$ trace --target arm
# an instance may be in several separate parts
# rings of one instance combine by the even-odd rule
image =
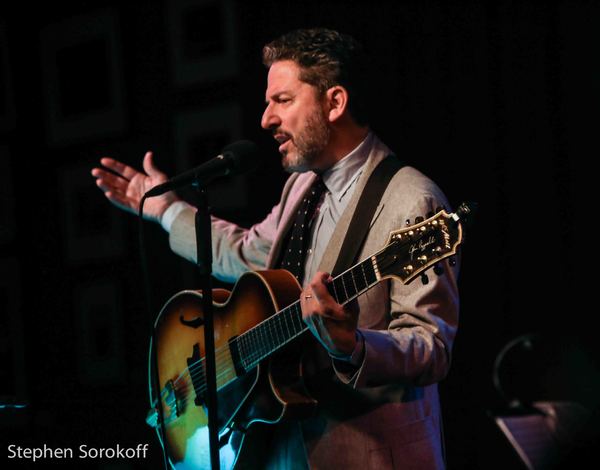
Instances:
[[[218,279],[228,282],[235,282],[245,271],[265,269],[267,258],[271,248],[276,231],[280,215],[280,204],[277,204],[264,220],[247,229],[216,217],[212,217],[213,273]],[[172,224],[169,237],[170,248],[177,254],[192,262],[196,260],[195,226],[194,219],[196,210],[189,206],[180,212]]]
[[[282,212],[283,202],[280,201],[263,221],[247,229],[217,218],[212,217],[213,267],[215,276],[222,280],[233,282],[244,272],[250,270],[264,269]],[[96,179],[97,186],[102,189],[108,200],[116,206],[128,212],[137,214],[142,197],[151,188],[166,181],[168,177],[154,165],[152,152],[148,152],[143,159],[143,173],[112,158],[101,158],[102,167],[93,168],[92,174]],[[195,227],[194,220],[195,208],[183,202],[172,191],[159,196],[147,199],[144,206],[144,219],[160,223],[168,209],[177,201],[176,215],[168,224],[170,246],[174,252],[191,261],[196,262]],[[282,201],[286,198],[296,178],[291,176],[285,186],[282,197]]]
[[[285,205],[297,179],[297,175],[292,175],[288,179],[283,189],[280,201],[271,211],[264,220],[248,228],[243,228],[230,222],[214,217],[212,219],[213,272],[216,277],[227,282],[235,282],[245,271],[265,269],[270,252],[274,242]],[[170,232],[170,245],[173,251],[183,257],[193,262],[196,258],[196,248],[194,234],[194,221],[195,209],[188,207],[180,212],[173,222]]]
[[[386,329],[360,328],[361,333],[364,338],[364,358],[355,377],[354,387],[374,386],[392,382],[401,383],[408,383],[420,386],[438,382],[446,376],[450,366],[452,345],[458,324],[458,314],[459,302],[456,281],[458,269],[445,262],[443,265],[445,272],[441,277],[431,273],[429,284],[423,285],[419,279],[407,286],[393,280],[385,288],[389,289],[391,301],[390,322]]]

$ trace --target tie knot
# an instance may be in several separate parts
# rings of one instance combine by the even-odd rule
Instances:
[[[327,189],[325,184],[321,175],[317,175],[309,191],[308,195],[311,199],[315,198],[319,198],[323,192]]]

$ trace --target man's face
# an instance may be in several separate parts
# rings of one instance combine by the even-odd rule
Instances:
[[[297,171],[302,172],[310,170],[324,170],[324,152],[329,142],[329,129],[322,102],[315,87],[299,79],[300,68],[294,61],[280,61],[272,64],[268,74],[268,83],[266,93],[266,102],[267,106],[262,117],[261,125],[264,129],[271,130],[275,139],[280,143],[279,150],[282,155],[282,163],[285,170],[289,172]]]

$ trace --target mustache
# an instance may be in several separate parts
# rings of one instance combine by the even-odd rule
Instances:
[[[293,139],[293,135],[290,133],[280,128],[275,128],[277,129],[273,129],[272,132],[273,137],[282,136],[286,137],[290,139]]]

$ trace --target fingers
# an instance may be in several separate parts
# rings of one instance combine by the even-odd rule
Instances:
[[[321,272],[317,272],[311,281],[310,286],[316,297],[319,302],[325,302],[334,301],[327,288],[327,284],[333,281],[332,277],[329,273]]]
[[[97,178],[96,183],[103,191],[126,191],[129,181],[122,177],[110,172],[101,169],[95,168],[92,171],[92,175]]]
[[[101,158],[100,162],[104,167],[108,169],[127,180],[131,180],[135,176],[141,172],[121,162],[107,157],[103,157],[105,158]],[[92,172],[93,175],[95,170],[103,171],[100,169],[95,168]]]
[[[143,169],[148,175],[152,177],[161,176],[162,172],[155,166],[153,156],[153,152],[149,151],[145,154],[143,161]]]
[[[317,316],[333,320],[341,320],[345,318],[344,308],[338,304],[328,291],[327,286],[333,279],[329,273],[318,272],[313,278],[302,294],[301,299],[301,305],[304,317]]]

